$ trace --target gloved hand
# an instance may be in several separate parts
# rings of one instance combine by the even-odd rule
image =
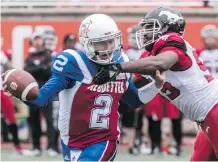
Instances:
[[[99,71],[95,76],[93,79],[94,83],[99,85],[104,84],[108,82],[112,81],[116,79],[116,75],[117,77],[120,73],[121,71],[122,73],[122,69],[120,65],[121,64],[110,64],[108,65],[102,66]]]

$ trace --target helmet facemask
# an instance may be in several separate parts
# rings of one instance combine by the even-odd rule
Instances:
[[[87,45],[87,50],[88,48],[87,54],[88,52],[88,58],[97,63],[103,65],[114,63],[120,59],[121,55],[121,49],[122,45],[121,32],[119,32],[115,34],[111,34],[100,38],[96,38],[90,39]]]
[[[139,24],[140,25],[144,28],[136,32],[136,39],[137,45],[139,49],[143,48],[147,48],[145,47],[148,46],[152,44],[158,39],[161,34],[160,29],[161,31],[161,25],[157,19],[151,19],[147,20],[143,19]]]

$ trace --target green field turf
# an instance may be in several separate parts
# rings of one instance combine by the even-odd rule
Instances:
[[[115,159],[115,161],[188,161],[190,157],[191,153],[191,150],[186,150],[182,153],[181,157],[171,156],[164,156],[158,155],[154,156],[148,155],[141,155],[137,156],[129,155],[126,150],[119,150],[117,155]],[[21,156],[16,154],[14,150],[10,149],[4,149],[1,149],[1,161],[63,161],[61,155],[57,157],[53,158],[47,156],[46,152],[43,152],[42,156],[36,157],[27,157]]]

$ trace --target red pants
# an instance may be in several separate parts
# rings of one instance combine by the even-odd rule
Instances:
[[[180,116],[180,110],[173,104],[166,99],[164,99],[164,109],[165,117],[167,117],[171,119],[178,119]]]
[[[166,99],[162,97],[158,94],[149,102],[144,106],[145,110],[145,112],[144,110],[146,116],[151,116],[155,115],[156,116],[158,120],[160,120],[164,117],[167,117],[171,119],[178,119],[180,115],[180,113],[179,109],[177,109],[175,105],[174,105]]]
[[[145,103],[144,109],[145,107],[145,111],[144,111],[146,116],[156,116],[157,120],[161,120],[164,116],[163,109],[164,108],[163,105],[163,99],[159,94],[155,96],[151,101],[146,104]]]
[[[14,105],[13,101],[10,96],[6,95],[8,94],[3,91],[1,91],[1,103],[2,111],[3,115],[7,122],[9,122],[9,124],[15,124],[16,122],[15,114]]]
[[[195,143],[195,147],[194,152],[191,159],[193,161],[199,161],[218,160],[218,104],[216,104],[211,111],[210,111],[205,119],[201,125],[202,130],[198,132]]]
[[[204,131],[200,129],[197,134],[194,145],[194,152],[192,154],[190,161],[215,161],[217,160],[212,146],[207,135],[203,132]]]

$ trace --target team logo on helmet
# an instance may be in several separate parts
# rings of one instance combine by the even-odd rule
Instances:
[[[176,22],[178,20],[182,19],[182,18],[175,14],[169,11],[161,11],[158,16],[166,15],[168,20],[171,22]]]
[[[90,24],[92,23],[91,19],[89,22],[82,24],[81,29],[79,32],[79,36],[85,38],[89,38],[87,32],[88,34]]]

